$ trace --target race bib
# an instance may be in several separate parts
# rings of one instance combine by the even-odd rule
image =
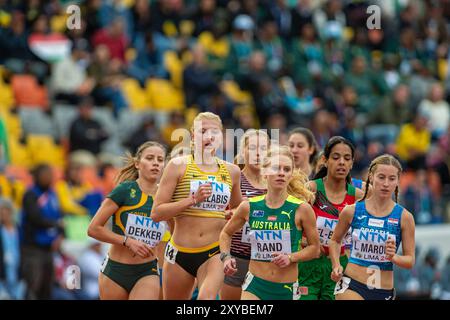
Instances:
[[[224,211],[229,203],[231,194],[229,185],[225,183],[212,181],[202,180],[190,180],[190,194],[194,194],[198,190],[201,185],[210,182],[212,188],[212,192],[211,196],[206,199],[202,202],[198,203],[190,208],[211,211]]]
[[[391,238],[396,241],[395,235],[390,234],[386,232],[381,231],[372,229],[363,228],[361,229],[354,229],[352,235],[352,239],[353,243],[351,255],[352,258],[358,259],[370,262],[388,262],[385,255],[386,241]]]
[[[351,278],[344,276],[336,283],[336,284],[334,292],[335,295],[344,293],[348,288],[351,281]]]
[[[271,261],[273,257],[272,256],[273,253],[280,253],[291,254],[291,247],[290,230],[253,230],[250,232],[251,242],[251,259],[258,260],[267,261]]]
[[[161,240],[166,230],[166,224],[162,222],[155,222],[149,217],[132,214],[129,214],[127,218],[126,231],[126,235],[133,238],[148,244],[152,247],[157,246]]]
[[[251,229],[249,224],[247,221],[242,228],[242,232],[241,241],[243,243],[251,243],[251,238],[250,233]]]
[[[101,272],[103,273],[106,267],[109,260],[109,255],[107,254],[104,259],[101,266]]]
[[[316,222],[320,240],[320,244],[323,246],[328,246],[329,242],[332,237],[335,228],[338,222],[338,220],[319,216]]]
[[[171,242],[168,242],[166,246],[164,257],[166,262],[173,264],[175,264],[176,260],[177,252],[178,254],[178,250],[177,248],[173,246]]]

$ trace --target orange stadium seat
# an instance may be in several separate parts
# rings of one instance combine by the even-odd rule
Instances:
[[[14,165],[9,165],[7,166],[6,167],[5,172],[7,176],[12,177],[16,180],[23,182],[25,186],[30,186],[33,182],[32,176],[31,175],[28,169],[22,166]]]
[[[48,108],[49,104],[47,88],[39,85],[36,78],[31,75],[15,75],[12,77],[11,84],[12,88],[17,105],[21,105],[29,107],[35,107],[44,109]]]

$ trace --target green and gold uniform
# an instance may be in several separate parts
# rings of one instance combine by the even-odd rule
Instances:
[[[297,209],[304,201],[289,195],[281,207],[274,209],[267,207],[265,199],[265,195],[254,197],[249,199],[250,209],[249,216],[251,251],[251,260],[271,263],[273,253],[284,253],[289,254],[297,252],[300,247],[302,231],[298,230],[295,224],[295,217]],[[259,278],[248,272],[245,280],[242,289],[255,295],[262,300],[298,300],[298,283],[278,283],[269,281]]]
[[[153,204],[153,197],[143,193],[136,181],[125,181],[118,185],[107,197],[116,203],[119,207],[112,217],[112,231],[118,234],[127,236],[149,244],[151,247],[155,247],[162,240],[167,229],[167,224],[164,222],[155,223],[150,217]],[[112,260],[107,256],[102,266],[102,273],[121,286],[129,293],[132,289],[138,280],[146,276],[155,275],[159,275],[159,273],[156,259],[142,264],[125,264]]]

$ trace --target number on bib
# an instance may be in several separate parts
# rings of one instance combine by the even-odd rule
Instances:
[[[166,247],[165,254],[165,260],[170,263],[173,264],[175,264],[176,256],[178,252],[177,248],[176,248],[169,242]]]
[[[336,285],[334,293],[335,295],[337,294],[341,294],[345,292],[348,288],[351,280],[349,277],[342,277],[342,279],[336,283]]]

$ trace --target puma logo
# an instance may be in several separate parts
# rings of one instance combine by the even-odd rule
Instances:
[[[293,292],[292,286],[291,288],[289,285],[284,285],[283,287],[287,289],[292,292]]]
[[[288,219],[291,219],[290,213],[291,215],[292,209],[290,212],[282,211],[281,214],[284,215],[288,216]]]

